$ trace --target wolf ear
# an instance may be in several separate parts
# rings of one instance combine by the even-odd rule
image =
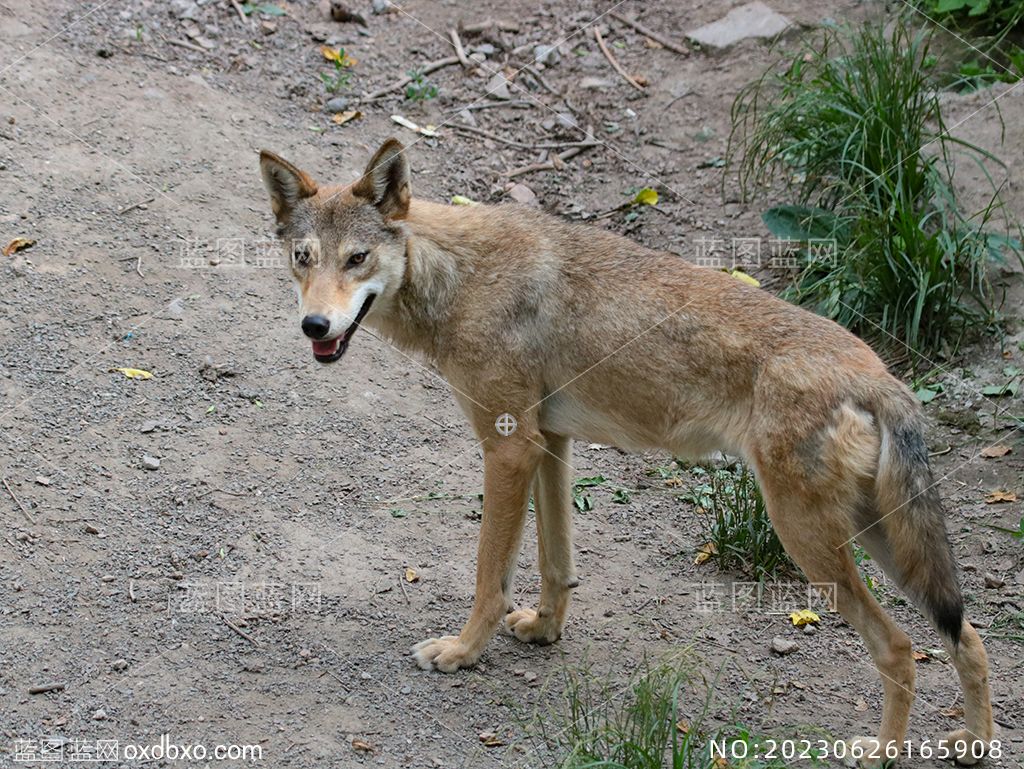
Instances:
[[[276,155],[263,149],[260,153],[260,164],[263,181],[270,195],[273,212],[279,222],[286,221],[298,200],[310,197],[317,192],[317,184],[309,175]]]
[[[369,162],[363,175],[355,184],[352,189],[353,194],[365,199],[378,208],[385,219],[400,219],[406,216],[411,198],[410,183],[410,173],[403,146],[400,142],[392,138],[384,143]]]

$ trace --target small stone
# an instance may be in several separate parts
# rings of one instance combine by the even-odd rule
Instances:
[[[482,54],[485,56],[490,56],[495,54],[496,50],[493,44],[487,43],[483,43],[476,46],[473,50]]]
[[[327,112],[335,114],[345,112],[348,108],[350,103],[348,98],[339,96],[329,99],[325,106]]]
[[[368,672],[363,671],[360,675],[360,679],[365,680],[370,680],[372,679],[372,675]]]
[[[579,82],[579,88],[587,90],[601,90],[606,89],[612,86],[612,83],[608,80],[598,77],[584,77]]]
[[[778,655],[783,656],[793,653],[799,648],[798,644],[794,641],[778,636],[773,638],[771,645],[771,650]]]
[[[694,30],[686,35],[693,41],[705,47],[713,49],[724,49],[744,39],[759,38],[773,38],[792,26],[792,22],[786,17],[776,12],[761,2],[752,2],[733,9],[723,18]]]
[[[92,716],[92,720],[99,721],[106,720],[107,715],[104,709],[99,709],[94,712]]]
[[[51,486],[51,481],[49,477],[41,475],[36,475],[35,481],[38,485],[45,486]]]
[[[473,126],[477,126],[477,122],[471,110],[463,109],[456,114],[460,122],[466,125]]]
[[[95,535],[99,534],[100,530],[96,526],[92,524],[85,524],[82,529],[87,533]]]
[[[537,205],[537,198],[533,190],[521,183],[516,183],[506,192],[510,197],[517,202],[526,205]]]
[[[550,66],[558,64],[560,60],[560,53],[557,46],[551,45],[545,45],[541,44],[534,47],[534,59],[536,63]]]
[[[400,689],[400,693],[404,695],[407,695],[411,693],[411,688],[409,685],[405,685]]]
[[[388,12],[393,6],[392,0],[372,0],[371,9],[373,14],[378,15]]]
[[[114,661],[111,666],[113,670],[119,672],[124,670],[128,668],[128,662],[123,659],[119,659]]]
[[[160,459],[147,454],[142,457],[142,467],[147,470],[154,471],[160,468]]]
[[[814,624],[808,623],[802,627],[802,632],[806,635],[812,635],[816,633],[816,628]]]
[[[984,585],[985,587],[991,589],[997,589],[1002,588],[1005,584],[1006,581],[991,573],[987,572],[983,575]]]
[[[538,674],[534,672],[530,671],[526,671],[523,675],[523,679],[526,683],[530,684],[535,683],[538,679]]]
[[[156,420],[148,420],[140,425],[139,431],[144,434],[152,433],[158,429],[161,425],[160,421]]]
[[[494,75],[487,84],[486,89],[487,95],[495,99],[502,100],[511,100],[511,94],[509,88],[509,82],[505,76],[499,72]]]

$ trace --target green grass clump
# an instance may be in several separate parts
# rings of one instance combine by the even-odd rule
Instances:
[[[702,550],[720,569],[740,571],[760,581],[768,581],[795,569],[771,524],[760,489],[752,472],[745,465],[738,465],[734,468],[720,468],[707,470],[698,467],[693,469],[698,481],[685,495],[695,506],[701,522],[705,543]]]
[[[743,89],[733,105],[729,154],[745,194],[781,176],[796,202],[765,211],[764,221],[775,236],[808,244],[787,298],[807,305],[871,340],[891,357],[906,357],[905,345],[926,356],[955,350],[968,332],[994,329],[1000,300],[986,277],[990,259],[1003,260],[1006,248],[1020,258],[1020,242],[987,230],[1001,207],[998,187],[985,171],[990,188],[984,209],[968,216],[960,207],[953,187],[953,150],[984,169],[986,161],[1000,162],[988,152],[948,134],[935,84],[929,81],[929,34],[911,31],[904,20],[896,20],[890,31],[868,24],[856,30],[826,29],[816,44],[804,44],[781,71],[774,69]]]
[[[542,735],[548,748],[556,758],[551,765],[563,769],[718,769],[724,766],[745,769],[784,767],[781,761],[764,762],[728,756],[728,761],[713,753],[711,745],[742,740],[752,746],[757,742],[748,729],[735,725],[715,726],[710,721],[713,687],[696,674],[698,663],[687,654],[680,659],[651,668],[645,664],[624,689],[594,675],[589,668],[567,671],[563,703],[549,717],[541,720]]]

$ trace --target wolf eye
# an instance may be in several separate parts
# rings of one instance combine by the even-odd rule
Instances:
[[[311,260],[312,256],[311,250],[308,244],[297,244],[293,250],[293,263],[298,266],[308,266]]]
[[[368,251],[359,251],[350,255],[346,266],[357,266],[363,264],[368,256]]]

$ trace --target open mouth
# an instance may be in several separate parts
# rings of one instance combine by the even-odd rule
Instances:
[[[331,363],[341,358],[347,350],[350,339],[369,310],[376,296],[375,294],[369,294],[360,309],[352,323],[343,334],[330,340],[312,340],[313,353],[316,360],[321,363]]]

